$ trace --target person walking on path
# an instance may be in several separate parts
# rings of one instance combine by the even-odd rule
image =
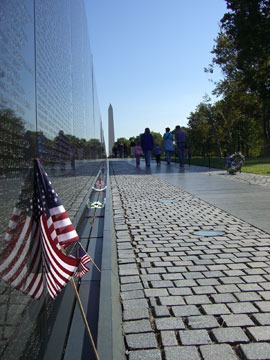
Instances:
[[[118,146],[117,144],[118,148],[119,159],[120,158],[122,158],[123,154],[124,147],[123,143],[118,142]]]
[[[164,144],[164,149],[166,156],[168,166],[171,162],[171,157],[174,152],[173,141],[173,135],[174,134],[170,133],[170,128],[168,127],[164,130],[166,131],[163,136]]]
[[[181,129],[179,125],[177,125],[175,129],[175,139],[177,146],[178,155],[180,164],[180,166],[184,166],[185,152],[186,142],[187,138],[186,133],[182,130]]]
[[[154,153],[156,160],[157,167],[158,166],[162,165],[161,164],[161,149],[159,145],[157,144],[154,149]]]
[[[133,153],[135,157],[136,161],[136,167],[140,167],[140,158],[143,152],[142,147],[141,148],[140,143],[136,143],[136,145],[133,150]]]
[[[130,154],[133,159],[134,155],[134,148],[136,145],[135,141],[133,140],[135,139],[131,139],[130,144]]]
[[[147,167],[150,167],[151,155],[154,145],[153,137],[151,133],[149,128],[145,128],[145,132],[141,135],[141,144],[145,158],[145,162]]]
[[[124,158],[127,158],[128,156],[128,147],[126,143],[123,144]]]
[[[112,150],[113,156],[114,158],[118,158],[117,157],[118,148],[117,143],[114,143]]]

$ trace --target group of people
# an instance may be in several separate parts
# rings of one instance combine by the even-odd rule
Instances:
[[[140,143],[134,144],[132,151],[136,159],[136,166],[139,167],[140,165],[140,158],[143,154],[145,158],[146,167],[150,167],[151,156],[153,150],[156,160],[157,166],[160,166],[160,158],[163,151],[164,151],[166,156],[167,164],[170,165],[171,161],[171,157],[174,152],[173,140],[175,139],[180,166],[184,166],[185,150],[187,137],[185,132],[177,125],[175,129],[174,137],[170,130],[169,126],[166,128],[163,137],[163,148],[161,148],[159,144],[154,145],[154,140],[149,128],[146,128],[144,133],[141,135],[141,139]]]
[[[112,149],[113,154],[114,158],[117,158],[117,154],[121,159],[122,157],[127,158],[128,156],[128,148],[127,144],[120,142],[116,142],[118,143],[115,143]]]

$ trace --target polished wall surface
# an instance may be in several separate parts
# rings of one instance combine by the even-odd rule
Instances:
[[[33,5],[32,1],[11,1],[5,0],[0,3],[1,25],[0,29],[1,33],[0,70],[0,113],[1,119],[0,124],[1,128],[0,149],[0,168],[1,174],[23,167],[27,167],[28,165],[25,149],[28,145],[25,135],[27,130],[36,130],[35,94],[34,28]]]
[[[37,98],[37,131],[43,131],[44,136],[53,138],[58,135],[59,130],[63,130],[65,134],[73,134],[72,77],[72,56],[70,39],[71,33],[70,19],[71,17],[70,0],[55,1],[51,0],[44,0],[40,1],[36,1],[36,74]]]
[[[54,185],[71,219],[76,215],[75,203],[79,196],[84,193],[90,181],[96,174],[105,155],[104,136],[95,83],[91,49],[88,36],[84,0],[0,0],[0,261],[5,262],[5,253],[8,243],[8,233],[12,224],[12,214],[20,195],[27,171],[32,167],[33,158],[38,157]],[[0,357],[4,359],[24,358],[26,350],[28,358],[34,359],[42,357],[50,325],[49,316],[52,303],[44,296],[42,300],[36,301],[12,288],[1,280],[0,285]],[[0,262],[0,278],[3,276]]]

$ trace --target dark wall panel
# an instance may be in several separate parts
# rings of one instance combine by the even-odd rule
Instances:
[[[0,261],[0,277],[3,277],[2,266],[5,260],[7,247],[12,238],[9,232],[14,225],[13,210],[17,205],[27,172],[32,166],[32,158],[39,157],[71,219],[75,218],[81,202],[91,186],[100,165],[100,161],[105,155],[105,147],[94,79],[92,57],[88,35],[84,0],[0,0]],[[53,313],[55,304],[45,294],[41,301],[34,300],[12,288],[5,282],[0,279],[0,359],[34,359],[42,358],[54,321]]]

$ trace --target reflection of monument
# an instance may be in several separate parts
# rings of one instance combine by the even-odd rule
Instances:
[[[115,141],[114,128],[113,111],[112,105],[110,103],[108,110],[108,148],[109,156],[112,155],[112,149]]]

